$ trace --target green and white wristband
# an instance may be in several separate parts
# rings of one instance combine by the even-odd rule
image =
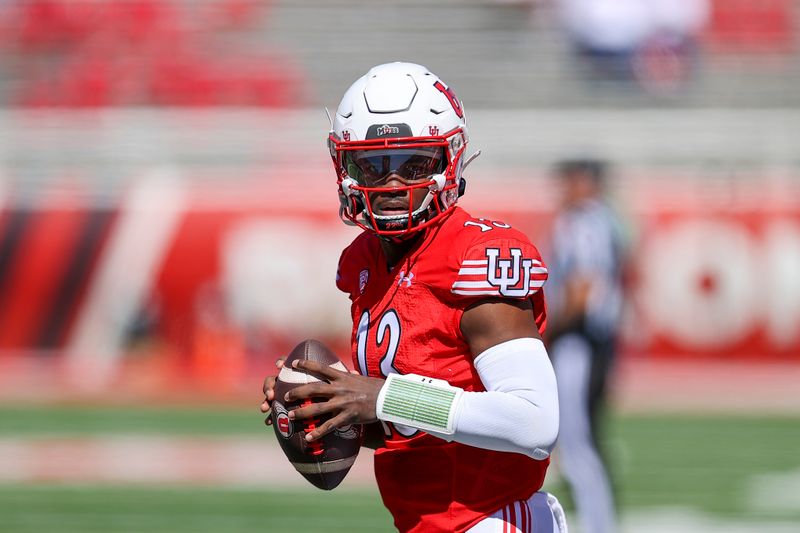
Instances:
[[[452,386],[446,381],[413,374],[389,374],[378,395],[376,409],[378,420],[396,423],[426,431],[430,431],[446,435],[453,435],[455,431],[454,422],[457,405],[464,391],[460,388]]]

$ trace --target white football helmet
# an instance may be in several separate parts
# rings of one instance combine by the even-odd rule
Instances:
[[[388,238],[398,238],[431,225],[443,217],[455,204],[464,191],[465,183],[461,175],[466,164],[464,156],[468,141],[467,128],[462,105],[451,89],[425,67],[413,63],[394,62],[373,67],[347,90],[333,118],[328,143],[338,179],[341,218],[345,223],[354,224]],[[385,196],[388,189],[394,195],[403,195],[407,209],[373,210],[375,194],[382,192]],[[428,193],[415,205],[415,197],[420,199],[423,188]]]

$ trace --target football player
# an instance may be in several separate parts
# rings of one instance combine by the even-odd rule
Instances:
[[[341,219],[364,230],[341,254],[336,285],[352,299],[352,361],[359,374],[342,372],[305,360],[295,366],[322,380],[289,391],[286,402],[313,397],[328,400],[293,410],[288,416],[297,420],[331,414],[331,418],[305,437],[312,441],[342,425],[380,423],[384,437],[374,456],[375,473],[382,498],[399,531],[430,532],[565,532],[565,518],[557,499],[541,490],[558,431],[559,412],[555,376],[541,338],[546,321],[543,291],[547,270],[537,249],[524,234],[501,222],[474,217],[455,204],[466,188],[462,172],[472,158],[467,158],[468,134],[463,106],[452,89],[424,66],[400,62],[375,66],[347,90],[334,116],[328,142],[338,180]],[[274,395],[275,376],[265,378],[263,412],[268,412]]]

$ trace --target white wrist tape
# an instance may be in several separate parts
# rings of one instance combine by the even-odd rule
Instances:
[[[427,431],[448,435],[454,434],[454,419],[457,405],[464,391],[460,388],[452,386],[445,381],[414,374],[389,374],[378,395],[376,409],[378,420],[396,423]]]

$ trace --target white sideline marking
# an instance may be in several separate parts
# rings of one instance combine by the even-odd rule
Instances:
[[[800,469],[787,472],[762,474],[750,477],[749,494],[746,501],[749,508],[762,512],[777,513],[795,511],[800,510]]]
[[[680,507],[658,508],[643,509],[624,514],[620,533],[774,533],[796,533],[798,529],[798,523],[765,521],[748,521],[740,519],[726,520],[687,508]],[[571,533],[582,533],[573,518],[569,525]]]
[[[253,488],[304,488],[317,492],[291,465],[278,446],[269,429],[263,437],[196,437],[131,436],[63,437],[0,437],[0,483],[84,483],[181,484],[248,487]],[[790,522],[727,520],[705,514],[689,508],[665,507],[624,512],[621,518],[621,533],[797,533],[799,524]],[[363,448],[341,487],[376,489],[372,468],[372,451]],[[798,494],[795,483],[800,479],[800,472],[794,471],[788,475],[760,476],[753,486],[754,492],[767,486],[767,491],[789,489]],[[567,515],[571,533],[582,533],[573,512]]]
[[[266,428],[264,437],[220,437],[105,436],[72,438],[56,437],[0,437],[0,483],[48,482],[71,483],[133,483],[154,484],[165,483],[276,487],[312,487],[309,483],[294,469],[277,444],[271,428]],[[363,448],[342,485],[356,487],[375,486],[371,450]]]

